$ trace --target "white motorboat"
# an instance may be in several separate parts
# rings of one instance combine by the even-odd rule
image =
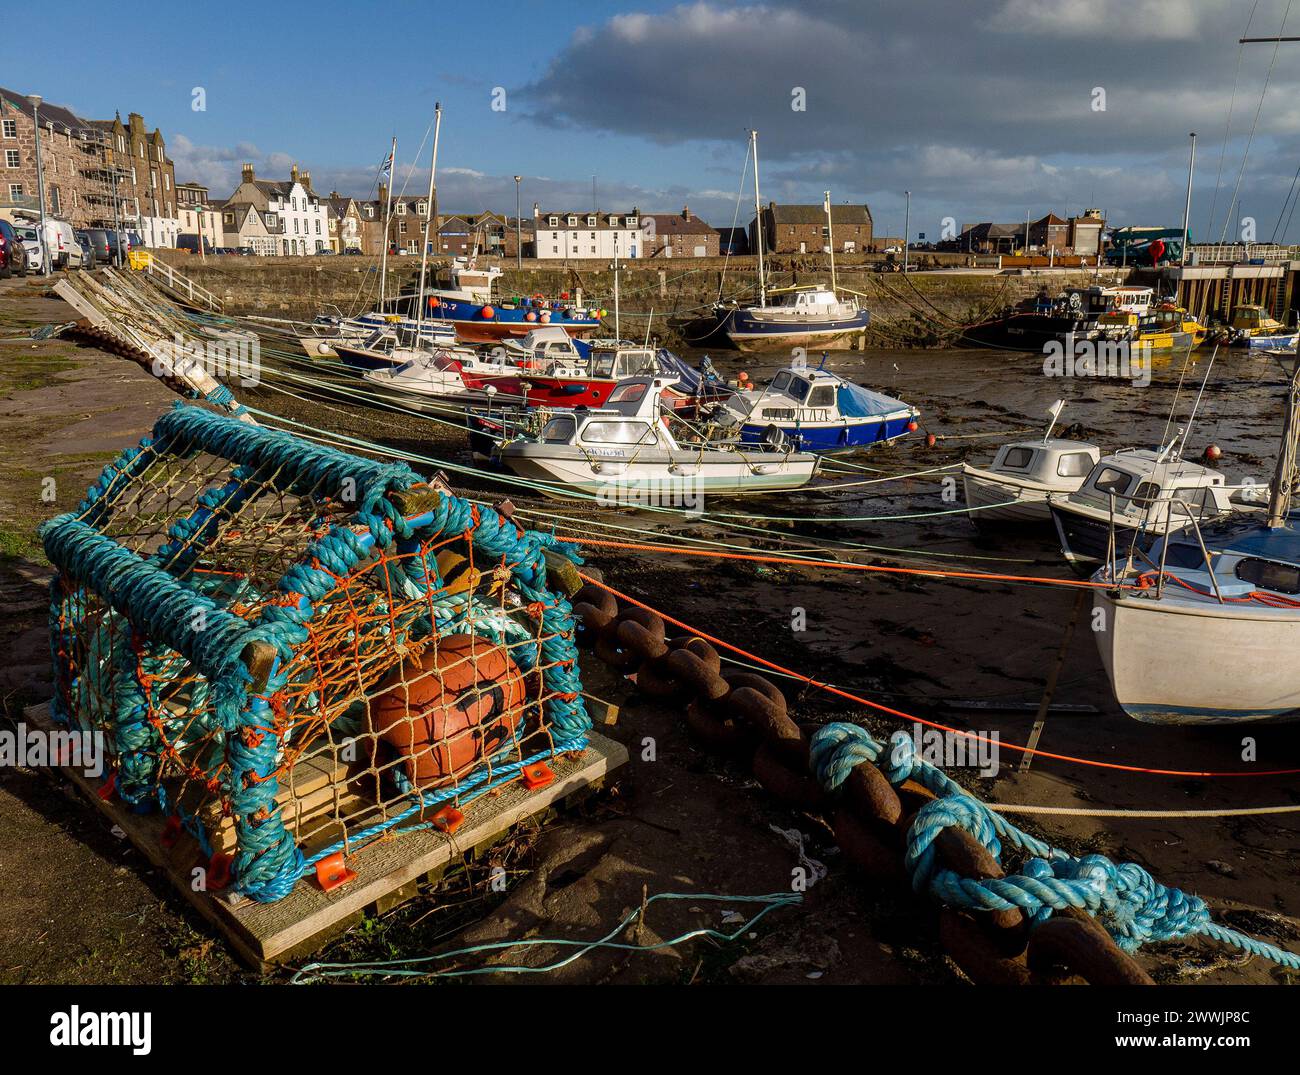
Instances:
[[[1064,401],[1057,401],[1049,410],[1051,421],[1041,439],[1017,441],[1000,447],[990,465],[983,468],[964,462],[962,466],[965,497],[969,517],[976,523],[1014,523],[1029,524],[1050,522],[1049,497],[1067,495],[1079,489],[1100,457],[1100,449],[1085,442],[1052,437],[1051,433],[1064,406]]]
[[[1254,498],[1266,492],[1261,486],[1228,486],[1223,474],[1200,464],[1183,460],[1176,450],[1177,438],[1162,450],[1128,449],[1100,458],[1077,491],[1048,500],[1065,558],[1074,566],[1090,571],[1132,548],[1147,551],[1158,538],[1196,522],[1203,523],[1241,511],[1260,510]]]
[[[667,378],[640,375],[619,382],[602,408],[557,410],[535,438],[512,440],[498,450],[501,462],[520,477],[543,482],[548,495],[591,494],[618,504],[670,503],[688,506],[701,496],[795,489],[807,484],[816,473],[818,457],[797,450],[775,429],[768,443],[753,445],[725,442],[679,443],[669,428],[667,415],[661,415],[660,394],[670,386]]]

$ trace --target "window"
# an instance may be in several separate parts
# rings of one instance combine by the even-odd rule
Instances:
[[[553,228],[558,226],[558,216],[549,216],[548,222],[549,226],[553,227]]]
[[[541,432],[540,438],[543,443],[563,444],[571,442],[574,431],[574,420],[571,416],[556,417],[548,422]]]
[[[1119,497],[1128,489],[1133,480],[1133,476],[1127,473],[1111,467],[1106,467],[1093,483],[1094,488],[1103,494],[1114,494]]]
[[[595,227],[597,222],[597,218],[593,215],[587,216],[587,223],[588,227]]]
[[[1238,579],[1251,583],[1263,589],[1290,594],[1300,594],[1300,570],[1297,566],[1254,558],[1245,558],[1238,563],[1235,573]]]
[[[792,378],[788,372],[783,371],[775,377],[771,387],[773,391],[785,391],[788,387]]]
[[[11,199],[18,199],[23,197],[24,192],[23,185],[19,183],[17,184],[9,184],[9,195]]]
[[[552,253],[554,254],[558,254],[558,245],[553,245],[552,248]]]
[[[1078,477],[1085,476],[1090,470],[1092,466],[1091,457],[1086,453],[1070,453],[1062,456],[1058,461],[1057,472],[1058,476],[1069,477]]]
[[[634,216],[630,216],[626,218],[626,223],[628,227],[633,228],[637,228],[637,218]]]
[[[7,139],[17,137],[17,124],[16,120],[9,119],[3,121],[3,137]]]
[[[618,384],[606,402],[610,404],[638,402],[643,398],[648,387],[645,383]]]
[[[567,219],[568,226],[572,227],[576,227],[578,222],[578,218],[574,215],[570,215]]]
[[[653,443],[655,437],[646,422],[591,421],[583,428],[582,437],[583,441],[588,443],[631,444]]]
[[[610,225],[614,227],[617,227],[619,223],[619,217],[615,216],[611,216],[609,219]]]
[[[21,163],[20,151],[11,149],[5,151],[5,159],[6,167],[13,168],[20,167]]]
[[[811,386],[808,382],[800,378],[796,378],[792,380],[789,392],[796,400],[803,401],[807,396]]]
[[[591,254],[596,254],[597,250],[596,246],[594,245],[595,244],[591,245],[590,250]]]
[[[1028,467],[1034,456],[1033,449],[1022,447],[1012,447],[1007,450],[1002,462],[1002,467],[1008,469],[1015,469],[1022,470]]]
[[[820,385],[813,388],[809,396],[808,403],[810,407],[828,408],[834,405],[835,399],[835,389],[833,385]]]

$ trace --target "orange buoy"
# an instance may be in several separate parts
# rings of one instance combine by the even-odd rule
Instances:
[[[915,432],[919,428],[917,423],[914,421],[909,421],[906,428],[907,428],[908,432]]]
[[[933,434],[928,434],[926,437],[926,443],[927,447],[931,448],[935,447],[937,443],[937,437]]]
[[[537,322],[537,314],[531,310],[525,314],[525,320],[529,322]]]
[[[366,729],[398,753],[407,777],[419,787],[438,786],[467,773],[511,738],[522,717],[525,696],[524,678],[505,649],[470,634],[444,637],[417,657],[408,657],[381,682],[378,695],[369,702]]]
[[[480,312],[482,317],[488,320],[493,319],[495,315],[495,311],[493,307],[489,305],[485,305]]]
[[[542,324],[548,323],[551,319],[551,315],[549,311],[543,311],[540,316],[540,320]]]
[[[1213,443],[1205,447],[1204,456],[1207,460],[1216,461],[1222,457],[1222,450],[1218,445]]]

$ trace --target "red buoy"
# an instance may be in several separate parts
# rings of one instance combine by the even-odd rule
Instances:
[[[926,438],[926,443],[927,447],[931,448],[935,447],[937,443],[937,437],[933,434],[928,434]]]
[[[919,428],[917,423],[914,421],[909,421],[907,428],[908,432],[915,432]]]
[[[1207,460],[1214,461],[1221,459],[1222,455],[1222,450],[1218,445],[1213,443],[1205,447],[1204,456]]]
[[[495,311],[493,307],[489,305],[485,305],[480,311],[483,318],[488,320],[493,319],[495,315]]]

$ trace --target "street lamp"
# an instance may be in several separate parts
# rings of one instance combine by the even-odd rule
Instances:
[[[522,177],[519,175],[515,175],[514,180],[516,184],[516,236],[517,258],[517,268],[522,269],[522,264],[521,228],[520,205],[520,186]]]
[[[37,194],[39,203],[40,223],[39,243],[42,253],[42,273],[48,273],[52,270],[46,236],[45,201],[43,179],[43,171],[39,133],[40,135],[39,109],[42,99],[41,95],[31,94],[26,97],[32,108],[36,165]]]

